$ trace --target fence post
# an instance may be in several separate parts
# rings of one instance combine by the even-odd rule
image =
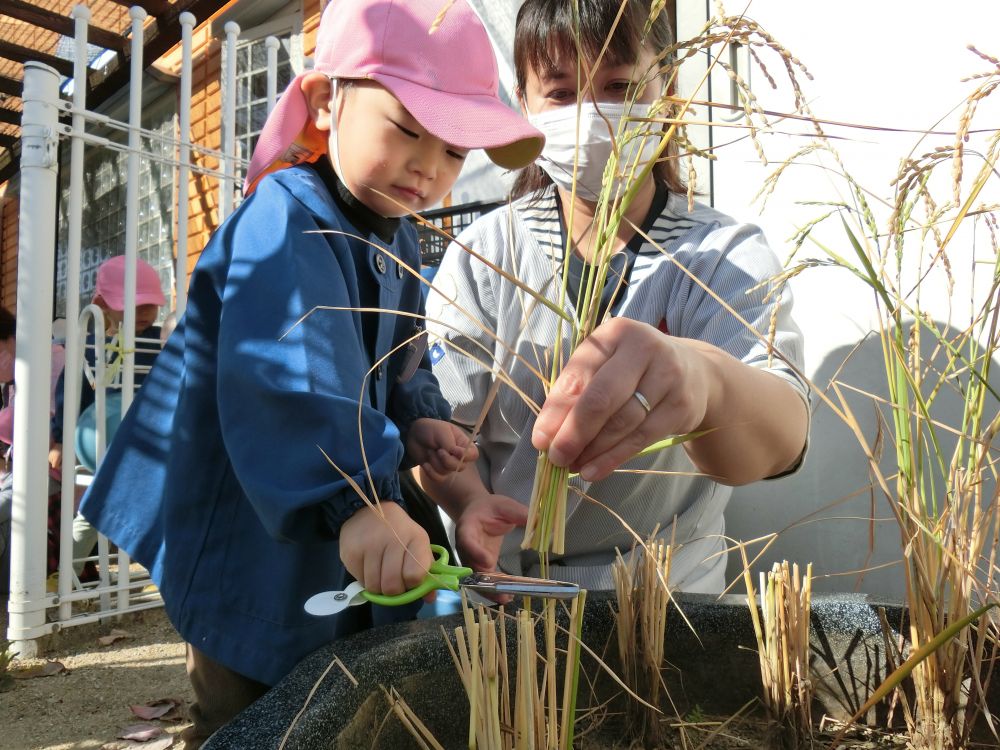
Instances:
[[[278,38],[272,35],[265,38],[265,44],[267,56],[267,72],[266,79],[267,85],[266,90],[267,112],[270,113],[273,109],[276,103],[277,97],[277,76],[278,52],[280,45]]]
[[[185,310],[187,298],[187,281],[190,181],[191,141],[192,59],[192,35],[196,20],[195,16],[188,12],[180,13],[179,19],[182,29],[182,61],[180,86],[178,190],[177,219],[177,251],[175,275],[175,313],[178,323]]]
[[[54,280],[57,180],[59,74],[52,67],[29,61],[24,66],[18,268],[15,380],[17,389],[14,430],[13,481],[10,614],[8,634],[15,652],[24,657],[37,656],[37,638],[52,631],[45,623],[46,597],[46,545],[52,318]]]
[[[86,6],[76,5],[72,12],[75,24],[75,39],[72,135],[70,150],[70,177],[66,258],[66,302],[65,315],[67,330],[65,348],[67,365],[64,370],[64,393],[79,400],[81,385],[81,350],[76,333],[80,306],[80,255],[82,240],[82,230],[84,151],[85,118],[88,64],[88,23],[92,14]],[[61,504],[59,576],[60,622],[71,618],[71,604],[66,598],[73,588],[73,547],[72,528],[75,511],[75,435],[78,407],[64,408],[63,423],[63,456]]]
[[[235,119],[237,92],[235,83],[237,70],[236,59],[236,51],[240,27],[237,23],[230,21],[225,24],[226,44],[225,68],[223,72],[222,85],[224,110],[222,114],[222,143],[224,160],[223,169],[224,176],[220,182],[221,195],[220,200],[220,224],[233,212],[236,177],[235,154],[236,150]]]

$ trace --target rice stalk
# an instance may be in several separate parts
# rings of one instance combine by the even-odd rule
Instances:
[[[622,677],[632,690],[646,697],[648,706],[629,700],[626,705],[626,726],[629,737],[647,747],[659,745],[666,736],[660,708],[661,690],[666,690],[661,674],[664,664],[665,633],[670,595],[668,587],[672,555],[672,546],[656,539],[655,535],[647,543],[634,547],[628,562],[619,554],[612,568],[618,606],[616,629],[619,656],[623,670]]]
[[[557,625],[555,600],[544,600],[538,614],[532,612],[530,599],[512,616],[502,607],[495,611],[481,606],[473,607],[463,595],[463,613],[465,625],[455,629],[455,646],[449,645],[453,660],[469,699],[470,711],[468,747],[485,750],[570,750],[574,744],[580,664],[583,646],[581,641],[585,591],[571,603],[568,613],[568,626],[564,629]],[[514,671],[512,675],[508,659],[508,622],[516,643]],[[543,652],[538,652],[540,634]]]
[[[757,644],[765,707],[780,745],[789,748],[812,747],[812,719],[811,715],[812,685],[809,673],[809,634],[811,599],[812,565],[808,564],[805,576],[800,578],[798,565],[783,561],[766,574],[761,573],[759,592],[754,589],[749,565],[745,564],[743,573],[747,591],[747,599]]]
[[[422,750],[444,750],[443,746],[439,743],[433,735],[395,688],[388,690],[382,685],[382,690],[392,712]]]

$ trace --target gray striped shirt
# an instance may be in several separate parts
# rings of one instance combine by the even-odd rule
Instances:
[[[563,353],[568,351],[570,332],[559,317],[461,246],[470,250],[550,299],[559,300],[564,246],[553,188],[534,201],[523,199],[480,218],[459,236],[446,253],[428,299],[427,312],[434,371],[459,423],[475,426],[495,384],[497,393],[479,434],[480,472],[489,490],[527,503],[531,493],[537,454],[530,441],[535,409],[545,398],[540,374],[549,377],[554,341],[561,336]],[[785,360],[802,371],[802,336],[791,317],[792,301],[787,287],[765,299],[782,267],[757,226],[736,223],[721,212],[699,204],[689,213],[684,198],[672,195],[638,254],[626,289],[615,304],[613,314],[648,323],[674,336],[705,340],[746,363],[787,380],[807,399],[807,387]],[[671,583],[686,591],[721,592],[726,565],[723,512],[732,490],[698,474],[681,446],[626,463],[608,478],[591,484],[573,478],[569,500],[565,555],[551,560],[553,578],[577,582],[590,589],[613,589],[610,567],[617,549],[626,555],[637,538],[646,539],[656,528],[665,541],[675,540]],[[538,575],[537,556],[520,548],[521,532],[505,538],[499,566],[511,574]],[[747,323],[741,322],[698,283],[706,285]]]

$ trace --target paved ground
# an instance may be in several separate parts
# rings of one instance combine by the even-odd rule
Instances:
[[[0,746],[8,750],[109,750],[132,746],[132,742],[116,738],[127,726],[146,723],[160,728],[166,733],[159,741],[136,744],[147,749],[169,747],[168,743],[184,725],[183,721],[142,720],[129,708],[172,698],[184,706],[192,699],[184,668],[184,645],[160,608],[125,617],[119,622],[73,628],[52,638],[44,658],[14,661],[12,668],[18,671],[44,667],[50,659],[60,662],[66,670],[47,676],[16,680],[12,690],[0,694]],[[98,639],[110,634],[115,628],[129,634],[105,647]],[[6,632],[7,614],[0,615],[0,626]]]

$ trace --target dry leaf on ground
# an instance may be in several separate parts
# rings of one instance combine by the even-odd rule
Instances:
[[[131,748],[137,748],[143,750],[165,750],[173,746],[174,738],[171,736],[166,736],[147,742],[123,741],[117,741],[105,744],[101,746],[100,750],[127,750]]]
[[[180,721],[184,719],[184,701],[177,698],[163,698],[147,702],[142,705],[131,705],[130,710],[136,716],[145,720]]]
[[[11,676],[17,679],[28,679],[51,676],[66,671],[65,667],[61,662],[55,661],[49,661],[42,665],[21,670],[13,670],[10,672]]]
[[[98,642],[100,646],[108,646],[120,640],[133,637],[129,632],[119,629],[113,629],[108,635],[98,638]]]
[[[131,740],[143,742],[158,738],[164,734],[164,729],[159,726],[147,723],[140,723],[131,725],[124,727],[118,735],[119,739]]]

